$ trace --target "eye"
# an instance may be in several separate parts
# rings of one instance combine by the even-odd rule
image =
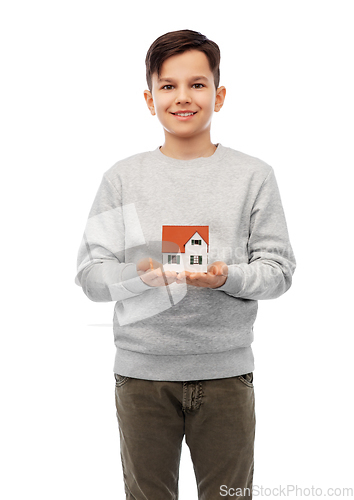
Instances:
[[[165,88],[167,87],[171,87],[171,88],[174,86],[170,85],[166,85],[161,88],[163,89],[170,90]]]
[[[196,88],[200,88],[204,87],[204,85],[200,83],[197,83],[193,85],[194,88],[195,85],[200,86]]]

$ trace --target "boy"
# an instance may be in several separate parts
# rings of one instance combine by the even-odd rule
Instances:
[[[165,500],[178,498],[178,471],[183,436],[191,452],[200,500],[213,500],[220,497],[235,498],[252,498],[255,422],[253,375],[254,364],[251,346],[258,299],[273,299],[286,292],[291,284],[295,263],[273,169],[262,161],[211,141],[210,130],[213,112],[221,111],[227,90],[219,84],[219,47],[202,34],[189,30],[180,30],[160,36],[149,48],[146,58],[146,71],[149,90],[143,92],[151,115],[156,115],[164,128],[165,142],[161,147],[119,161],[105,173],[92,207],[79,252],[77,282],[92,301],[116,301],[114,317],[114,339],[117,350],[114,368],[116,405],[120,436],[122,465],[127,499]],[[206,273],[199,270],[206,256],[209,263]]]

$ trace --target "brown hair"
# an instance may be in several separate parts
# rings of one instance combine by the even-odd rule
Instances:
[[[148,50],[145,61],[146,67],[146,78],[149,90],[152,91],[152,75],[156,72],[159,79],[163,62],[170,57],[184,52],[188,50],[198,50],[204,52],[208,59],[210,68],[213,74],[216,89],[218,89],[220,77],[220,51],[218,45],[199,32],[186,29],[166,33],[155,40]]]

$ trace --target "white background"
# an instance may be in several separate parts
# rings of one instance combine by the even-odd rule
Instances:
[[[144,101],[146,52],[152,42],[164,32],[187,28],[199,31],[218,43],[221,51],[221,82],[228,89],[224,107],[213,119],[212,140],[262,159],[275,169],[297,263],[292,288],[279,300],[260,302],[253,347],[256,361],[255,382],[257,426],[254,485],[268,489],[292,484],[302,488],[353,487],[353,282],[352,194],[353,172],[353,46],[352,1],[256,1],[202,2],[42,1],[2,3],[0,18],[1,66],[1,210],[2,314],[0,368],[1,372],[1,497],[7,500],[33,498],[37,500],[124,499],[114,398],[113,364],[115,351],[112,328],[113,303],[92,303],[74,283],[77,251],[91,205],[103,173],[120,159],[162,145],[164,132],[156,117],[151,116]],[[188,449],[184,444],[180,480],[180,499],[197,499],[193,469]]]

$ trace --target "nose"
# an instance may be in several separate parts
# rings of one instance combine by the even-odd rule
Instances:
[[[191,97],[189,93],[187,88],[183,86],[180,86],[179,89],[175,102],[176,104],[181,103],[191,102]]]

